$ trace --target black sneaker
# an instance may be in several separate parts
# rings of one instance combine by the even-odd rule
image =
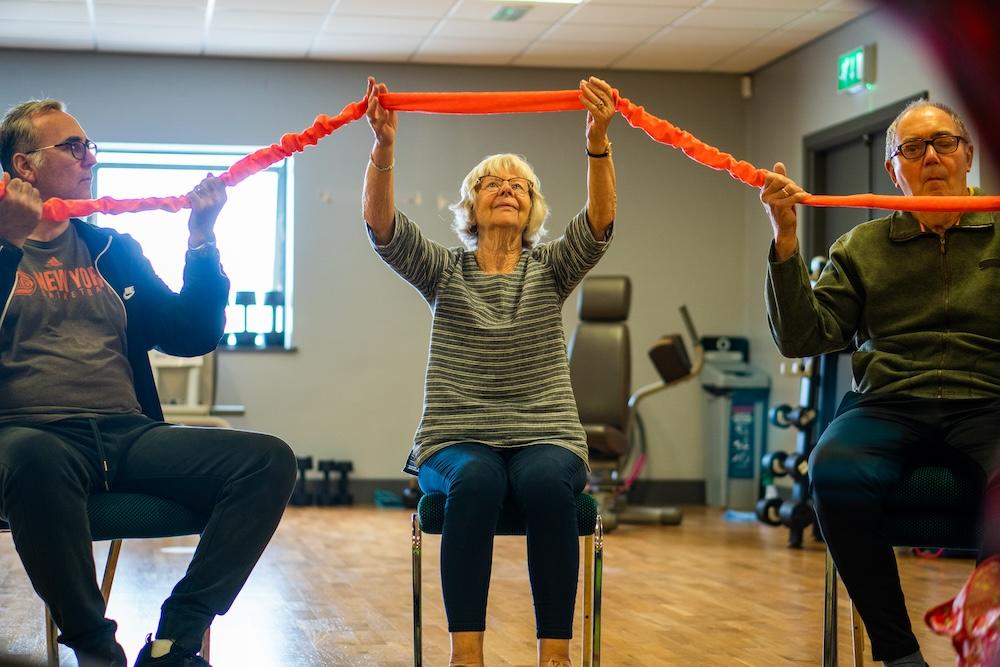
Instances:
[[[212,667],[209,663],[195,653],[185,651],[175,643],[171,646],[171,650],[166,654],[157,658],[151,657],[152,635],[147,635],[146,643],[138,655],[134,667]]]
[[[110,646],[106,645],[97,650],[80,649],[75,651],[77,660],[80,667],[127,667],[127,659],[123,649],[112,637]]]

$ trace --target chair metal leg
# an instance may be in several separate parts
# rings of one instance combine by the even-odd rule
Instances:
[[[108,603],[122,544],[122,539],[117,539],[111,541],[101,586],[102,595],[106,604]]]
[[[584,542],[584,566],[583,589],[584,597],[582,613],[582,630],[581,663],[582,667],[592,667],[593,649],[593,580],[594,558],[594,535],[586,535]]]
[[[865,631],[863,622],[852,600],[851,605],[854,663],[855,667],[862,667],[864,660],[865,641],[864,637]]]
[[[413,513],[411,517],[412,531],[412,578],[413,600],[413,623],[414,667],[422,667],[422,618],[421,553],[421,542],[422,535],[417,514]]]
[[[593,606],[593,667],[600,667],[601,635],[601,603],[603,568],[603,526],[601,517],[599,514],[596,519],[594,538],[594,561],[593,584],[594,593]]]
[[[45,606],[45,622],[46,648],[47,658],[46,663],[48,667],[59,667],[59,659],[58,630],[52,618],[49,608]]]
[[[831,553],[827,549],[826,556],[824,600],[824,628],[823,651],[823,667],[837,667],[837,568],[833,561]]]
[[[210,662],[210,647],[211,627],[208,627],[204,633],[200,653],[202,657],[206,662]]]

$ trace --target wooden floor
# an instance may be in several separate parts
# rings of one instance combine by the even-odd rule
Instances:
[[[802,551],[785,548],[786,531],[751,523],[726,523],[717,510],[689,508],[680,527],[623,526],[606,537],[602,664],[611,666],[714,665],[765,667],[820,664],[824,548],[810,541]],[[231,611],[214,623],[212,661],[216,667],[408,666],[412,664],[409,511],[368,508],[289,509],[273,541]],[[159,604],[187,565],[194,539],[125,542],[108,614],[119,622],[119,639],[132,660],[148,633],[155,630]],[[534,666],[534,623],[526,575],[523,538],[497,538],[487,633],[488,666]],[[43,659],[42,606],[30,588],[7,534],[0,534],[0,651]],[[921,619],[925,609],[954,595],[969,573],[971,561],[899,557],[914,624],[926,657],[934,666],[955,664],[948,640],[929,634]],[[439,538],[425,535],[424,564],[425,665],[447,665],[447,636],[437,571]],[[850,652],[847,610],[841,597],[840,664],[846,664]],[[64,665],[73,664],[64,651]]]

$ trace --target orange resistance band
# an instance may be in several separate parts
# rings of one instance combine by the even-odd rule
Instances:
[[[577,90],[560,91],[429,93],[389,93],[380,95],[380,103],[388,110],[444,114],[489,114],[535,112],[572,111],[584,109]],[[619,95],[616,89],[614,93],[616,109],[633,127],[643,130],[655,141],[680,149],[690,158],[713,169],[726,171],[734,178],[756,188],[763,186],[767,172],[703,142],[692,135],[653,115]],[[227,186],[231,186],[283,159],[312,145],[341,127],[364,116],[367,109],[367,98],[347,105],[337,116],[319,115],[309,128],[298,134],[286,134],[276,143],[247,155],[219,177]],[[1000,211],[1000,197],[965,197],[894,196],[861,194],[846,196],[812,195],[803,201],[805,205],[827,207],[835,206],[915,211]],[[85,217],[96,212],[115,214],[159,209],[173,211],[191,207],[185,196],[119,200],[107,197],[96,200],[64,200],[53,198],[46,201],[43,210],[43,219],[58,221],[73,217]],[[5,193],[0,183],[0,200]]]

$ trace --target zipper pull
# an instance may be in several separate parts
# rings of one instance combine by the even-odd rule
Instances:
[[[104,478],[104,484],[106,491],[110,491],[110,486],[107,477],[109,473],[109,468],[107,460],[103,459],[102,461],[104,473],[105,473]]]
[[[942,255],[946,254],[946,240],[943,234],[940,238],[940,250]]]

